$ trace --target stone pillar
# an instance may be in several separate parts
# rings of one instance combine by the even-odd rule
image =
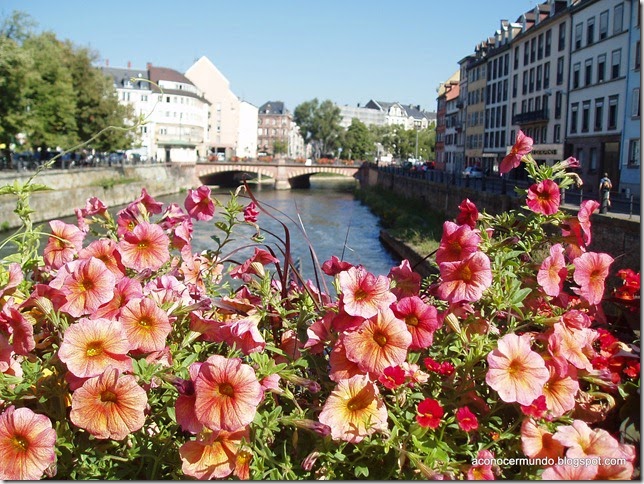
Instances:
[[[285,158],[280,158],[277,162],[277,173],[275,179],[275,189],[279,190],[290,189],[291,187],[288,180],[288,174],[287,169],[285,165]]]

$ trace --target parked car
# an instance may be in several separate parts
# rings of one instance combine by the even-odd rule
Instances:
[[[463,170],[461,174],[462,178],[482,178],[483,176],[483,172],[481,168],[476,166],[468,166]]]

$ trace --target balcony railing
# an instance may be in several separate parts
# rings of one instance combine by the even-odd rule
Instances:
[[[514,115],[512,118],[512,124],[518,125],[539,122],[548,121],[548,109],[541,109],[539,110],[531,111]]]

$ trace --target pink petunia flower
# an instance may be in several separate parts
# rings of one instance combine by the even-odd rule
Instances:
[[[122,277],[117,283],[114,288],[114,294],[112,299],[98,308],[92,315],[93,319],[103,318],[112,319],[117,319],[125,305],[132,299],[143,297],[143,290],[140,282],[134,279],[127,277]]]
[[[144,186],[141,191],[141,195],[136,199],[129,204],[129,209],[134,212],[147,212],[150,214],[160,214],[163,210],[163,202],[157,202],[147,191]],[[141,206],[144,210],[140,209]]]
[[[251,423],[263,396],[261,386],[252,367],[243,363],[238,357],[230,359],[219,355],[212,355],[201,366],[195,382],[195,413],[199,421],[212,430],[236,431]]]
[[[588,328],[569,328],[558,322],[553,325],[552,333],[548,337],[548,352],[556,359],[562,357],[576,368],[591,371],[593,366],[588,356],[594,354],[592,344],[594,340],[594,332]]]
[[[390,306],[395,316],[405,322],[410,333],[411,333],[412,339],[409,349],[412,350],[424,349],[430,347],[433,341],[433,334],[440,326],[437,316],[437,311],[435,307],[426,303],[416,295],[412,297],[405,297]]]
[[[77,226],[65,223],[59,220],[54,220],[49,222],[51,229],[51,234],[45,247],[43,253],[43,258],[45,263],[54,269],[58,269],[64,264],[72,260],[81,248],[85,235]]]
[[[257,207],[255,203],[252,201],[244,208],[243,213],[245,222],[250,223],[256,223],[260,212]]]
[[[492,463],[495,457],[493,453],[488,450],[482,450],[477,453],[476,464],[471,466],[467,473],[468,480],[495,480],[495,476]]]
[[[476,415],[472,413],[470,409],[466,406],[458,409],[455,413],[456,418],[459,426],[463,431],[468,432],[478,429],[479,423]]]
[[[189,215],[194,219],[203,221],[207,221],[213,218],[215,211],[215,206],[213,201],[211,198],[211,189],[203,184],[196,190],[190,189],[184,203],[184,205]]]
[[[242,264],[230,271],[230,277],[235,278],[240,278],[245,282],[249,283],[252,279],[251,275],[257,275],[262,278],[265,274],[265,266],[269,264],[278,264],[279,260],[266,250],[255,248],[253,255]]]
[[[440,425],[444,412],[442,407],[439,402],[431,398],[427,398],[418,404],[417,410],[416,421],[420,426],[428,428],[435,429]]]
[[[148,298],[140,298],[138,299],[131,299],[122,309],[120,313],[119,318],[127,337],[131,344],[132,348],[145,352],[158,351],[162,350],[165,346],[167,337],[172,329],[169,318],[166,312],[159,307],[154,301]]]
[[[334,254],[330,259],[324,262],[321,267],[323,272],[328,275],[332,277],[354,266],[350,263],[345,261],[340,261]]]
[[[36,343],[34,339],[34,328],[32,323],[19,311],[18,307],[15,303],[14,298],[10,297],[4,304],[0,312],[0,334],[4,332],[12,335],[12,348],[16,354],[23,355],[28,355],[36,347]]]
[[[140,429],[146,420],[144,412],[147,404],[147,393],[137,384],[135,376],[120,374],[116,368],[108,368],[105,372],[84,382],[82,386],[73,393],[70,416],[71,421],[77,426],[86,430],[96,438],[103,439],[123,440],[131,433]]]
[[[532,150],[533,144],[533,139],[525,135],[520,129],[517,134],[515,143],[509,153],[503,159],[499,167],[500,175],[508,172],[519,165],[524,155],[528,154]]]
[[[442,281],[437,290],[437,293],[440,298],[451,303],[456,303],[461,301],[472,302],[476,301],[481,298],[483,293],[492,284],[492,277],[491,264],[488,257],[485,253],[478,251],[459,261],[441,263],[439,267]]]
[[[402,367],[398,366],[392,366],[384,369],[382,374],[379,376],[378,381],[386,388],[392,390],[397,388],[404,384],[406,380],[406,374]]]
[[[436,253],[436,263],[439,265],[444,262],[454,262],[463,260],[468,256],[477,252],[481,239],[479,234],[468,225],[458,225],[450,221],[445,221],[443,225],[443,231],[439,247]]]
[[[379,394],[377,386],[364,375],[356,375],[348,379],[340,381],[327,399],[319,416],[319,422],[331,428],[331,435],[334,440],[341,440],[353,443],[359,443],[367,436],[379,431],[387,431],[387,409]]]
[[[101,305],[111,300],[114,294],[115,276],[101,260],[92,257],[88,259],[80,260],[75,264],[72,272],[64,280],[61,290],[66,298],[66,302],[60,309],[74,317],[90,314],[97,310]]]
[[[329,357],[330,372],[328,377],[334,382],[338,383],[342,380],[346,380],[356,375],[364,375],[365,373],[356,362],[352,361],[347,358],[345,345],[343,343],[342,339],[338,339],[333,347]]]
[[[520,405],[521,410],[523,413],[525,415],[536,418],[540,418],[544,416],[548,409],[545,395],[540,395],[529,405]]]
[[[456,224],[461,225],[467,225],[474,229],[477,221],[479,217],[479,212],[475,204],[467,198],[458,206],[459,210],[459,213],[456,219]]]
[[[551,215],[557,213],[561,201],[559,186],[552,180],[546,179],[529,187],[527,194],[527,205],[529,209],[536,213],[541,213],[545,215]]]
[[[37,414],[25,407],[16,409],[12,404],[0,415],[0,480],[40,480],[45,469],[55,462],[56,431],[53,429],[51,421],[45,415]]]
[[[561,377],[551,366],[550,371],[550,378],[544,386],[543,391],[550,417],[557,418],[563,415],[574,408],[576,403],[575,398],[579,390],[579,382],[574,378],[568,375]]]
[[[370,273],[361,267],[353,267],[345,271],[341,272],[338,277],[339,284],[343,295],[344,309],[350,316],[358,316],[364,318],[370,318],[376,315],[380,309],[387,308],[396,300],[396,296],[389,290],[390,283],[386,276],[376,276]]]
[[[119,243],[119,248],[122,258],[123,264],[127,267],[138,271],[142,271],[146,269],[157,270],[170,259],[169,248],[170,240],[161,227],[157,225],[146,222],[141,222],[130,232],[123,234],[123,239]]]
[[[603,297],[605,285],[605,281],[608,275],[610,266],[614,260],[609,254],[602,253],[587,252],[576,258],[573,262],[575,269],[573,273],[573,279],[580,287],[579,294],[583,297],[591,304],[599,304]]]
[[[486,377],[486,383],[497,392],[502,400],[509,403],[514,402],[524,405],[529,405],[543,393],[543,388],[550,376],[549,372],[542,357],[537,353],[531,350],[530,335],[518,335],[511,333],[498,340],[497,348],[487,355],[487,359],[489,368]]]
[[[92,242],[85,248],[79,251],[78,256],[79,259],[88,259],[93,257],[103,262],[107,268],[109,270],[114,274],[117,281],[125,275],[125,268],[122,263],[121,259],[121,255],[118,250],[116,242],[110,239],[100,239]]]
[[[564,250],[562,244],[555,244],[550,249],[550,255],[544,259],[537,274],[537,281],[547,295],[557,297],[561,291],[568,274],[564,257]]]
[[[74,375],[82,378],[98,376],[110,366],[117,368],[123,371],[128,371],[132,369],[131,359],[127,354],[130,349],[130,344],[120,322],[106,319],[89,319],[83,318],[71,325],[65,331],[63,341],[58,352],[59,357]]]
[[[404,259],[399,266],[392,268],[389,273],[388,276],[395,284],[391,291],[397,298],[417,296],[419,292],[421,283],[421,275],[413,271],[408,260]]]
[[[598,474],[598,465],[589,463],[585,465],[571,464],[564,464],[547,467],[543,472],[541,476],[541,480],[568,481],[578,481],[595,480]]]
[[[405,323],[396,317],[389,308],[382,310],[375,316],[367,320],[355,331],[345,334],[343,339],[348,359],[357,363],[363,371],[373,373],[376,377],[380,375],[386,367],[398,365],[405,361],[412,337]]]

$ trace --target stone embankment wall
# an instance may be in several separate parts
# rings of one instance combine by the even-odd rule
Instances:
[[[129,203],[139,196],[143,187],[153,196],[157,196],[175,193],[182,189],[196,187],[199,182],[195,179],[194,165],[166,165],[159,164],[106,168],[89,168],[65,170],[50,170],[42,172],[34,179],[34,183],[46,185],[53,190],[33,193],[30,197],[30,205],[33,210],[32,219],[36,223],[74,215],[74,209],[84,207],[88,198],[97,197],[109,207],[117,206]],[[12,195],[0,195],[0,226],[3,230],[20,227],[21,222],[14,212],[17,197]],[[11,185],[16,179],[20,183],[26,182],[30,175],[19,175],[9,172],[0,174],[0,186]]]
[[[522,199],[505,195],[479,191],[471,188],[452,186],[380,171],[365,165],[360,170],[358,177],[363,187],[372,187],[379,186],[390,190],[403,197],[420,199],[426,202],[428,210],[444,213],[446,219],[453,220],[459,212],[458,206],[465,198],[469,198],[481,210],[485,209],[488,213],[495,214],[514,209],[519,209],[524,202]],[[598,252],[606,252],[616,259],[611,270],[630,268],[639,272],[641,263],[641,237],[639,217],[635,220],[630,220],[624,217],[594,213],[591,218],[592,228],[592,240],[588,250]],[[578,211],[564,208],[575,216]]]

